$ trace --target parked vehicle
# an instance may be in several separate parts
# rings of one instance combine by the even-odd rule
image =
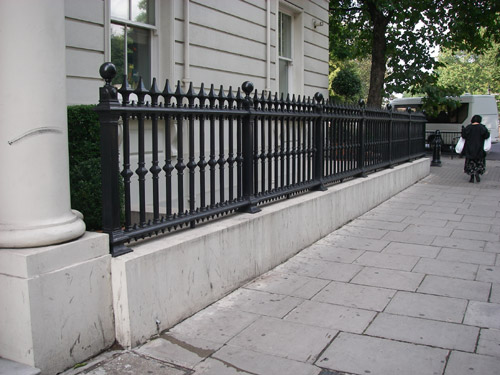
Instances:
[[[436,130],[440,130],[443,142],[443,147],[453,147],[460,136],[462,126],[466,126],[470,123],[472,116],[477,114],[482,117],[482,122],[490,131],[492,143],[499,142],[499,118],[496,100],[493,95],[471,95],[467,94],[459,97],[460,104],[455,110],[442,111],[435,117],[427,116],[426,135],[426,139],[432,136]],[[422,111],[422,97],[410,97],[408,98],[400,98],[392,100],[391,104],[396,111],[406,111],[408,107],[415,111]]]

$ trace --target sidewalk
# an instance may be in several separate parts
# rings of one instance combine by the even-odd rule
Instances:
[[[250,375],[337,375],[342,374],[425,375],[500,374],[500,161],[487,161],[487,172],[480,183],[471,184],[463,173],[463,159],[442,156],[442,167],[431,167],[431,175],[304,250],[288,261],[253,281],[139,348],[107,352],[80,368],[67,371],[63,375],[89,374],[94,375],[142,374],[175,375]]]

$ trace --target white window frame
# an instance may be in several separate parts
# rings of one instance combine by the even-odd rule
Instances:
[[[111,16],[111,0],[105,0],[105,5],[104,9],[105,15],[105,47],[106,45],[105,54],[105,61],[111,61],[111,24],[115,24],[140,28],[145,30],[149,30],[150,34],[150,67],[151,79],[154,77],[158,77],[159,69],[159,37],[160,21],[161,19],[159,15],[161,10],[159,0],[153,0],[155,9],[154,21],[154,25],[134,21],[117,17]],[[125,60],[124,63],[124,67],[128,69],[127,55],[125,52],[124,56]],[[150,82],[146,83],[148,87],[152,83]]]
[[[298,95],[304,93],[304,13],[303,9],[288,2],[279,2],[275,13],[276,17],[276,54],[275,58],[276,64],[276,91],[280,92],[279,71],[279,61],[283,60],[288,62],[288,93]],[[291,16],[291,58],[281,57],[279,49],[279,12]]]

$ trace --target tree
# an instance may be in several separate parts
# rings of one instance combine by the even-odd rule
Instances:
[[[500,49],[500,44],[493,44],[492,48],[487,49],[483,54],[468,53],[461,51],[454,52],[450,49],[442,49],[438,57],[439,66],[436,70],[437,79],[437,83],[442,86],[456,86],[462,94],[466,93],[475,94],[485,94],[500,93],[500,56],[498,52]]]
[[[500,41],[500,19],[497,2],[493,0],[360,0],[330,0],[330,45],[331,57],[342,60],[371,55],[370,87],[368,97],[368,105],[375,106],[381,105],[384,92],[401,92],[426,80],[436,64],[432,51],[437,46],[441,46],[479,52],[488,47],[492,39]]]

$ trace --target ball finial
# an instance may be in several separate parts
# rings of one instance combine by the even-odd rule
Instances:
[[[246,81],[242,84],[242,88],[246,95],[249,96],[252,92],[254,90],[254,86],[252,82],[248,81]]]
[[[323,100],[323,94],[319,93],[321,92],[316,92],[314,96],[314,100],[315,99],[317,103],[321,103]]]
[[[105,62],[107,63],[102,64],[99,70],[101,77],[105,80],[107,84],[110,84],[113,79],[116,75],[117,71],[115,65],[110,62]]]

